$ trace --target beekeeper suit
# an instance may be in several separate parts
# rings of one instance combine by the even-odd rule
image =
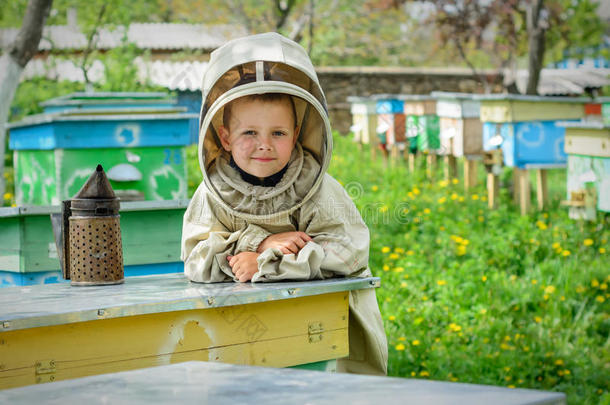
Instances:
[[[296,254],[283,254],[279,249],[269,248],[258,256],[258,271],[252,278],[252,282],[322,279],[336,277],[368,277],[369,232],[354,204],[340,184],[326,172],[331,158],[332,139],[325,99],[309,57],[301,46],[275,33],[267,33],[233,40],[213,52],[203,79],[203,101],[200,119],[199,158],[203,179],[192,199],[184,217],[181,258],[185,263],[185,274],[191,281],[208,283],[236,280],[226,258],[242,252],[256,252],[260,243],[269,235],[284,232],[301,231],[313,238]],[[286,170],[279,183],[272,187],[255,186],[245,181],[230,163],[230,155],[222,148],[218,134],[223,121],[223,106],[240,97],[263,93],[284,93],[292,96],[295,106],[299,136]],[[387,374],[387,343],[374,289],[350,291],[349,304],[349,358],[339,360],[336,367],[341,371],[372,374]]]

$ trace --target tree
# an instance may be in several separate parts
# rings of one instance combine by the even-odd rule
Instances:
[[[0,196],[4,196],[5,190],[4,165],[5,161],[6,129],[11,103],[18,85],[21,74],[27,63],[37,51],[45,21],[49,14],[53,0],[29,0],[21,27],[16,38],[7,51],[0,58],[0,174]]]
[[[597,4],[589,0],[574,1],[570,0],[438,0],[433,3],[437,11],[428,20],[437,27],[440,42],[447,48],[454,48],[462,59],[485,86],[489,88],[486,78],[478,73],[479,66],[486,65],[501,69],[508,69],[510,77],[515,77],[510,72],[515,70],[520,58],[526,57],[529,75],[526,94],[536,94],[541,70],[545,63],[562,54],[565,49],[571,46],[596,46],[602,41],[603,25],[596,13]],[[517,89],[514,85],[508,88]]]

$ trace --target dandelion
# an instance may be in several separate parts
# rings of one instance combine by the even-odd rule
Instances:
[[[399,253],[404,253],[404,249],[399,247],[396,247],[394,250],[394,252]]]
[[[580,294],[581,293],[582,293],[587,289],[584,286],[580,285],[578,285],[575,289],[576,292]]]
[[[506,386],[511,389],[517,388],[514,386],[516,385],[511,385],[513,384]]]
[[[600,290],[606,290],[608,286],[607,287],[607,283],[603,282],[605,283],[601,283],[599,287]]]
[[[479,200],[479,195],[477,194],[473,194],[471,197],[471,199],[477,201],[475,200]]]
[[[447,180],[442,180],[438,182],[438,185],[442,188],[447,187],[449,183],[449,181]]]
[[[478,216],[477,219],[479,222],[484,222],[484,220],[485,220],[483,216]]]
[[[379,210],[382,214],[383,213],[388,211],[388,207],[387,205],[383,205],[383,206],[379,208]]]
[[[458,332],[461,331],[462,327],[461,326],[454,323],[450,323],[449,325],[449,329],[454,332]]]
[[[385,246],[383,248],[382,246],[381,252],[384,253],[389,253],[391,249],[389,248],[391,247]]]
[[[465,246],[469,245],[470,241],[469,240],[464,238],[463,240],[462,238],[461,244]]]
[[[593,245],[594,241],[592,239],[588,238],[584,240],[583,243],[584,246],[589,246]]]
[[[429,375],[430,375],[428,371],[422,370],[424,371],[422,371],[418,374],[422,377],[429,377]]]
[[[447,200],[446,197],[442,197],[438,199],[438,203],[440,204],[444,204],[446,201]]]
[[[457,178],[453,178],[452,181],[452,182],[454,185],[459,183],[459,180]]]
[[[387,318],[391,321],[393,321],[397,318],[393,315],[391,315]]]
[[[404,351],[405,349],[405,345],[401,343],[400,343],[396,345],[395,348],[398,351]]]
[[[405,288],[407,287],[407,283],[405,282],[401,282],[401,288]]]
[[[412,256],[416,253],[412,250],[409,250],[406,252],[407,256]]]
[[[424,214],[430,214],[431,212],[432,211],[428,208],[426,208],[423,210]]]
[[[371,188],[373,192],[374,191],[375,192],[379,190],[377,189],[379,189],[377,185],[373,185]]]
[[[420,194],[420,190],[416,187],[414,187],[412,191],[415,195],[419,195]]]
[[[391,253],[389,256],[389,258],[395,260],[399,258],[399,255],[395,253]]]
[[[487,281],[487,276],[482,276],[481,279],[484,283],[485,282]]]
[[[537,221],[536,222],[536,226],[541,230],[546,230],[548,228],[546,224],[543,222],[539,220]]]
[[[416,339],[417,340],[414,340],[410,343],[414,346],[416,346],[420,345],[420,341]]]
[[[517,276],[513,274],[513,275],[510,276],[509,279],[514,282],[515,280],[516,282]]]
[[[437,285],[442,286],[446,285],[448,283],[444,280],[437,280]]]
[[[513,347],[503,342],[500,346],[501,349],[504,350],[511,350],[512,348]]]
[[[440,226],[439,229],[441,231],[445,231],[445,227],[444,226]]]
[[[555,241],[552,245],[552,248],[556,250],[560,248],[560,243],[556,242]]]
[[[544,291],[546,292],[544,293],[550,294],[554,293],[556,290],[556,288],[554,286],[550,285],[546,287]]]
[[[460,202],[464,202],[464,197],[462,196],[460,196],[458,200]]]
[[[428,300],[428,296],[426,295],[425,294],[422,298],[423,301],[427,301]]]
[[[13,198],[13,194],[9,192],[8,192],[3,195],[3,196],[5,200],[11,200]]]
[[[404,268],[402,267],[396,267],[395,269],[394,267],[394,272],[399,273],[404,271]]]
[[[599,253],[602,254],[606,253],[606,249],[602,247],[599,248]]]
[[[563,250],[562,253],[562,255],[566,257],[570,255],[572,253],[568,250]]]
[[[407,340],[406,339],[405,337],[404,337],[399,337],[398,340],[402,342]]]
[[[450,197],[451,200],[455,200],[458,199],[458,194],[454,193],[452,193]]]
[[[535,279],[533,279],[532,281],[531,279],[531,284],[534,285],[535,285],[539,282]]]
[[[488,309],[483,308],[478,312],[481,314],[486,314],[487,310]]]
[[[481,201],[486,202],[487,201],[487,197],[486,196],[482,196],[481,199]]]
[[[417,375],[416,374],[413,370],[413,372],[411,372],[411,376],[413,377]]]
[[[535,316],[534,319],[536,323],[541,323],[542,319],[540,316]]]
[[[596,296],[595,300],[600,303],[602,303],[606,300],[605,299],[603,296],[599,295],[597,296]]]
[[[388,270],[389,272],[390,268],[388,265],[384,265],[383,267],[383,271],[387,272]]]
[[[591,282],[591,286],[595,288],[597,288],[600,284],[598,280],[597,279],[593,279]]]
[[[561,359],[559,359],[555,361],[555,365],[558,365],[559,366],[564,364],[564,361]]]

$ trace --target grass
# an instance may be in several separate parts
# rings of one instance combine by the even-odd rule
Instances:
[[[349,138],[337,136],[330,173],[342,183],[358,207],[371,231],[370,265],[374,275],[382,278],[382,286],[377,293],[389,343],[389,375],[396,376],[561,391],[566,393],[570,404],[610,404],[610,326],[609,217],[599,212],[597,222],[582,222],[569,219],[567,210],[558,205],[565,196],[565,170],[551,171],[549,180],[550,208],[542,213],[534,211],[528,216],[520,216],[507,187],[502,187],[500,208],[492,211],[487,208],[483,169],[479,168],[480,184],[466,195],[461,180],[443,181],[439,170],[434,181],[427,180],[423,167],[411,174],[402,163],[387,168],[382,161],[371,161],[369,152],[360,150]],[[200,180],[195,148],[190,148],[189,166],[192,190]],[[513,177],[509,168],[501,176],[507,185]]]

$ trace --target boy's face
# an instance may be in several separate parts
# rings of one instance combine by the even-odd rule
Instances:
[[[273,102],[243,99],[238,99],[232,102],[231,116],[229,122],[229,129],[223,126],[219,128],[220,139],[224,149],[230,152],[236,164],[247,173],[260,178],[267,177],[278,172],[288,163],[297,138],[298,128],[295,126],[293,108],[289,100],[271,101]]]

